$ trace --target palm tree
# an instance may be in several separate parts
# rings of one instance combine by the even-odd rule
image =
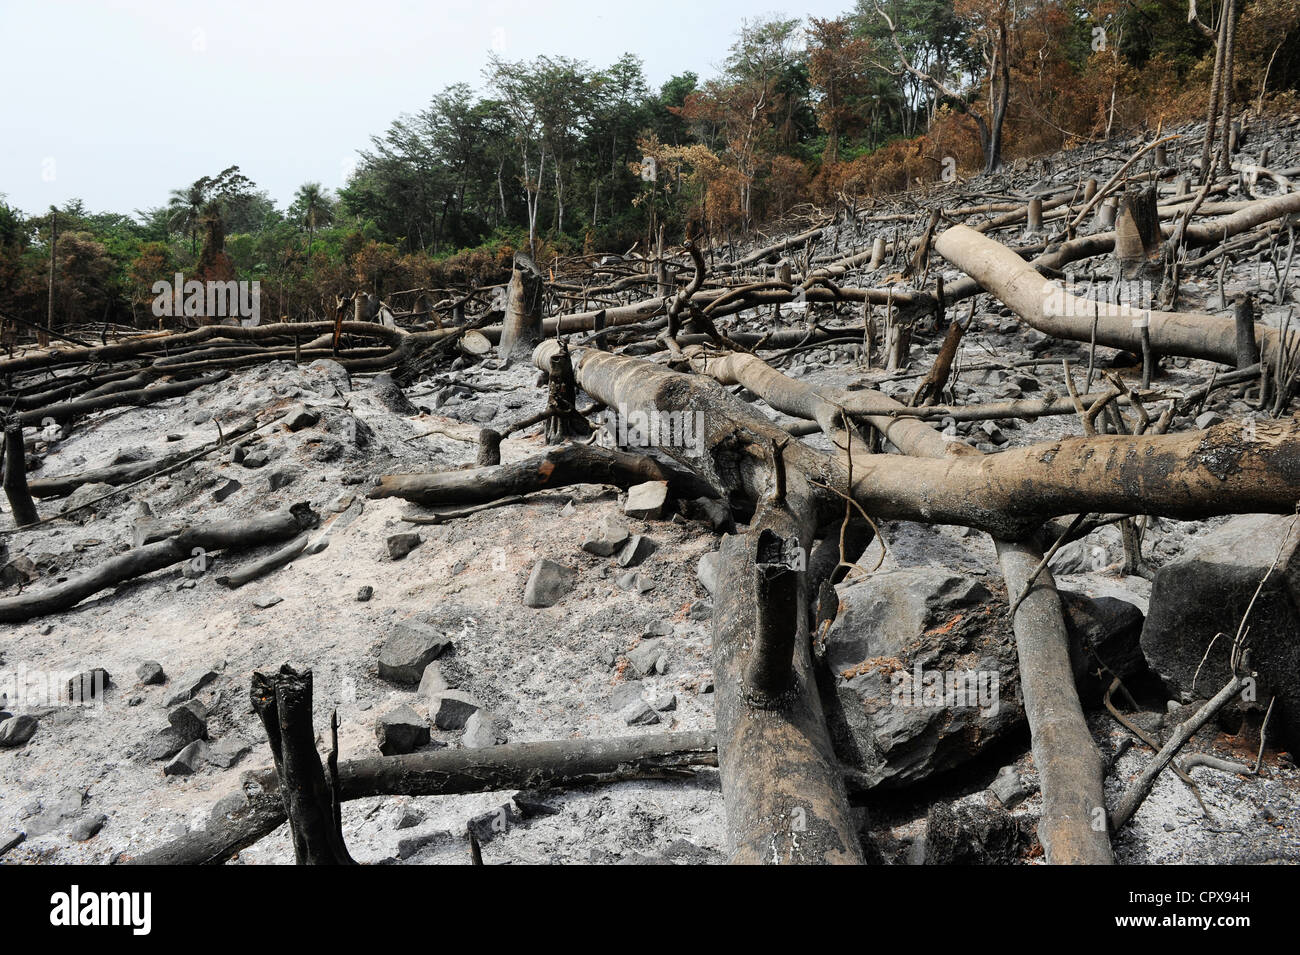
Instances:
[[[296,192],[293,207],[303,225],[307,228],[309,238],[306,255],[310,256],[314,232],[319,226],[332,224],[334,217],[334,204],[327,191],[318,182],[309,182],[302,185]]]
[[[176,230],[190,235],[192,255],[197,253],[197,232],[203,208],[207,200],[206,190],[201,179],[187,188],[172,190],[168,203],[168,226]]]

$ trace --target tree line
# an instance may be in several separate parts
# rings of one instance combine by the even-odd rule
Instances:
[[[1235,54],[1224,88],[1238,104],[1296,109],[1300,70],[1300,5],[1286,0],[1151,0],[862,0],[838,19],[766,17],[743,21],[716,76],[682,73],[653,89],[637,56],[625,54],[606,67],[555,55],[520,62],[492,56],[477,86],[459,82],[433,95],[425,109],[396,119],[363,150],[356,168],[337,192],[306,182],[283,209],[234,165],[171,192],[164,204],[132,213],[90,213],[78,199],[33,216],[0,201],[0,309],[9,342],[41,325],[54,332],[101,321],[149,328],[153,283],[182,271],[187,277],[260,280],[265,313],[298,321],[331,317],[339,297],[360,290],[378,295],[500,281],[516,250],[543,264],[555,256],[645,248],[662,228],[674,242],[687,235],[722,243],[810,204],[823,209],[857,195],[896,192],[949,175],[998,170],[1007,160],[1207,114],[1220,21],[1232,16]]]

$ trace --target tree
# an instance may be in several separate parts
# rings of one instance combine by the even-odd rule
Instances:
[[[328,192],[317,182],[308,182],[299,187],[295,195],[294,201],[290,208],[290,217],[295,221],[301,223],[308,231],[307,253],[310,258],[313,235],[320,226],[332,224],[334,220],[334,203]]]
[[[1011,0],[957,0],[954,9],[970,26],[970,41],[984,60],[988,86],[988,105],[983,109],[974,108],[962,92],[943,80],[938,72],[925,72],[913,63],[899,39],[895,22],[875,0],[875,12],[888,28],[889,38],[897,57],[897,67],[877,61],[877,65],[894,76],[908,75],[927,86],[938,95],[953,100],[958,108],[972,117],[977,126],[985,159],[985,173],[1001,169],[1002,133],[1009,99],[1010,81],[1010,39],[1014,13]]]

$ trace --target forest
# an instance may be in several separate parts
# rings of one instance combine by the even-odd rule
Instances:
[[[361,151],[361,160],[338,193],[307,181],[284,208],[234,165],[159,195],[160,205],[138,210],[92,211],[77,199],[47,210],[19,210],[0,199],[0,310],[8,344],[93,323],[156,328],[154,285],[181,272],[201,279],[260,281],[263,320],[322,321],[358,291],[414,309],[418,293],[505,281],[517,249],[546,265],[567,256],[650,247],[662,225],[673,243],[691,234],[717,246],[750,234],[768,223],[942,180],[1003,168],[1019,159],[1205,115],[1216,58],[1215,32],[1222,11],[1178,0],[1080,2],[1049,0],[863,0],[838,19],[761,18],[740,22],[717,76],[676,75],[654,90],[634,54],[600,65],[552,55],[514,62],[490,54],[483,75],[435,92],[423,111],[397,117]],[[1294,108],[1300,76],[1300,6],[1288,0],[1242,0],[1236,16],[1229,92],[1242,106]]]

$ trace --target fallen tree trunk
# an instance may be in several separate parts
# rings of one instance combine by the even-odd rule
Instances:
[[[938,237],[935,248],[951,263],[971,275],[988,291],[1013,310],[1026,323],[1044,333],[1058,338],[1088,342],[1095,326],[1097,344],[1141,353],[1142,347],[1142,319],[1149,319],[1150,346],[1156,353],[1202,359],[1237,366],[1237,321],[1205,314],[1164,312],[1096,301],[1069,294],[1057,283],[1046,279],[1010,249],[963,226],[954,226]],[[1256,337],[1266,362],[1274,362],[1282,339],[1277,329],[1256,324]],[[1300,198],[1300,193],[1281,198]]]
[[[478,749],[444,749],[405,755],[358,759],[338,764],[341,799],[345,801],[379,795],[446,795],[521,789],[554,789],[606,785],[633,779],[676,778],[692,767],[717,765],[713,733],[693,731],[639,735],[606,740],[565,740],[506,744]],[[219,864],[274,831],[287,820],[273,770],[244,774],[243,805],[232,813],[214,811],[206,828],[124,861],[135,865],[174,865]]]
[[[624,488],[649,481],[665,481],[690,497],[708,494],[710,489],[688,471],[671,467],[646,455],[610,450],[594,445],[565,445],[521,461],[508,464],[431,473],[381,475],[379,484],[368,493],[371,499],[398,497],[426,506],[487,503],[501,497],[516,496],[543,489],[579,484],[608,484]]]
[[[250,520],[198,526],[186,529],[165,540],[129,551],[103,561],[92,569],[54,586],[0,600],[0,622],[21,622],[35,617],[70,609],[87,597],[107,588],[207,552],[253,547],[290,538],[317,524],[317,517],[307,504],[301,503],[282,511]]]

